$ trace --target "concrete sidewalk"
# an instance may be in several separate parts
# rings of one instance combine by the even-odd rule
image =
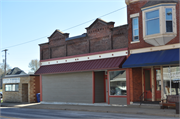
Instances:
[[[136,104],[127,106],[117,106],[119,105],[113,106],[100,106],[94,105],[96,106],[90,105],[76,105],[58,104],[50,104],[32,103],[3,103],[2,102],[1,107],[9,107],[26,108],[43,109],[48,109],[61,110],[65,110],[82,111],[99,112],[115,113],[128,114],[137,114],[146,115],[163,116],[176,117],[180,117],[180,115],[178,114],[176,114],[176,110],[174,109],[160,109],[160,105],[142,105],[140,106]]]

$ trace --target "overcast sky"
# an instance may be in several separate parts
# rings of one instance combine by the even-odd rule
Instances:
[[[7,63],[12,67],[10,68],[18,67],[28,73],[31,69],[27,66],[32,59],[39,59],[40,55],[39,46],[38,44],[48,42],[47,36],[48,37],[57,29],[65,33],[70,33],[70,37],[82,34],[86,32],[85,28],[92,24],[95,19],[101,16],[106,15],[106,16],[100,18],[107,22],[114,21],[116,26],[127,24],[127,14],[125,0],[0,0],[0,51],[4,50],[5,48],[8,49],[7,56]],[[0,62],[1,64],[4,58],[4,52],[0,52]],[[90,22],[68,30],[65,30],[72,27],[83,23],[89,21]],[[32,40],[34,42],[28,42]],[[17,45],[21,43],[23,45]]]

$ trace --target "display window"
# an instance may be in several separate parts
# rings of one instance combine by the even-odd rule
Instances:
[[[180,93],[179,82],[180,84],[180,67],[178,66],[170,66],[172,67],[168,66],[170,67],[163,67],[163,76],[164,92],[166,98],[166,95],[179,95]]]
[[[114,95],[120,96],[123,95],[127,95],[126,80],[126,71],[124,70],[120,70],[116,71],[110,71],[109,74],[109,81],[110,87],[109,85],[110,90],[110,94],[111,96]]]

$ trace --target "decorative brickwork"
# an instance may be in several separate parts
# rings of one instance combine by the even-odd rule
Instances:
[[[78,37],[68,40],[65,39],[70,37],[68,33],[63,33],[57,30],[49,37],[49,42],[44,44],[40,44],[40,58],[41,60],[55,58],[59,57],[63,57],[75,55],[84,54],[95,52],[110,50],[114,49],[127,48],[128,46],[128,35],[127,31],[128,25],[114,27],[114,22],[106,22],[100,19],[96,19],[87,29],[86,27],[87,32],[84,37]]]

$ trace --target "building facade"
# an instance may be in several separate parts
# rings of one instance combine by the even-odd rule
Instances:
[[[37,70],[36,74],[40,74],[41,93],[40,98],[42,102],[48,102],[71,103],[85,103],[92,104],[96,103],[115,104],[126,105],[130,103],[128,90],[129,92],[129,69],[123,69],[122,66],[128,55],[128,32],[127,34],[128,25],[114,27],[114,22],[106,22],[100,19],[96,19],[90,26],[86,28],[87,32],[81,35],[73,37],[69,37],[69,33],[63,33],[57,29],[49,38],[49,43],[40,44],[40,57],[41,67]]]
[[[40,83],[39,76],[35,75],[22,74],[20,75],[6,75],[3,79],[3,90],[2,88],[3,94],[3,102],[27,102],[31,103],[33,102],[37,102],[37,99],[36,94],[40,92]]]
[[[155,102],[156,101],[161,101],[161,99],[165,99],[167,95],[179,95],[180,91],[179,86],[180,75],[179,60],[179,54],[180,42],[179,44],[180,37],[179,33],[180,19],[179,20],[180,9],[179,5],[180,1],[176,0],[164,0],[160,1],[148,0],[126,0],[127,8],[128,23],[129,27],[128,32],[128,37],[129,57],[123,65],[123,68],[130,68],[130,102],[138,102],[142,99],[143,100]]]

